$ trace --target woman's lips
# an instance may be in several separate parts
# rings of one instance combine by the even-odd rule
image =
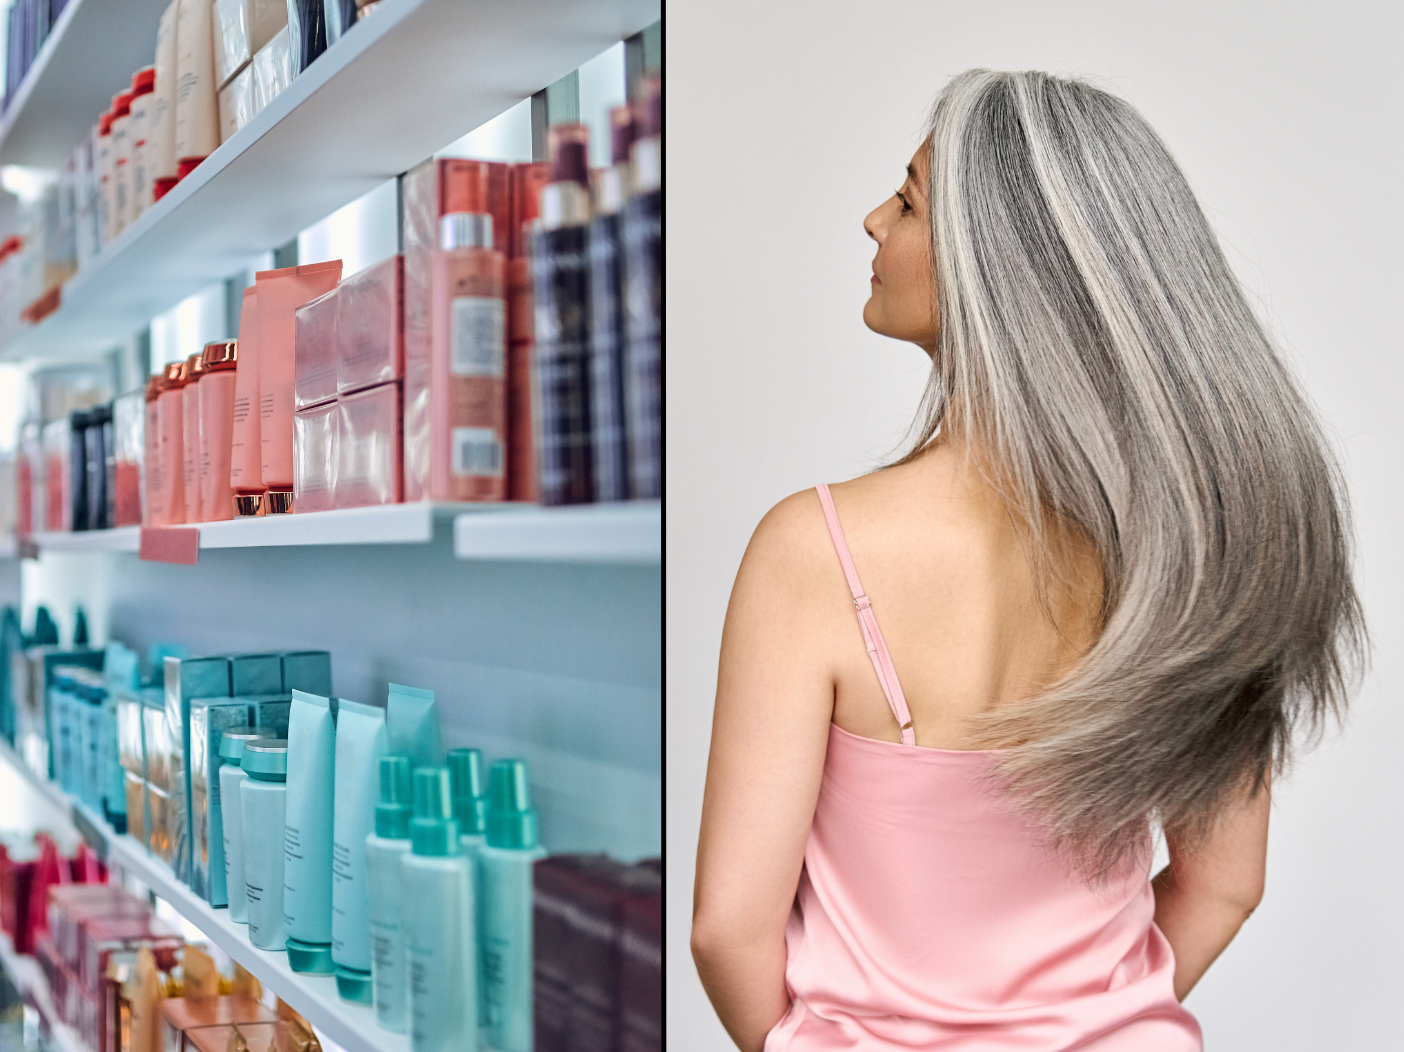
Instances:
[[[874,274],[871,278],[871,283],[874,285],[880,285],[881,283],[880,279]]]

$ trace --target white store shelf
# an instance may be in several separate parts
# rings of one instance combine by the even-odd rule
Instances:
[[[112,96],[130,86],[133,71],[154,61],[156,23],[169,0],[69,0],[0,121],[0,163],[56,168],[68,157],[82,136],[97,122],[98,115],[110,106]]]
[[[189,295],[247,266],[254,258],[417,163],[661,17],[660,0],[534,0],[530,3],[504,3],[499,0],[385,0],[374,14],[344,35],[246,126],[227,141],[63,287],[61,307],[38,325],[22,331],[0,353],[5,359],[75,357],[107,350]],[[81,67],[63,71],[81,77]],[[149,31],[154,48],[155,17]]]
[[[472,514],[459,515],[454,522],[454,552],[461,559],[658,564],[661,560],[661,505],[657,501],[531,509],[531,513],[509,516],[489,517]]]
[[[309,976],[291,971],[286,954],[260,950],[248,941],[246,926],[230,921],[227,908],[214,909],[179,880],[167,864],[151,855],[130,835],[120,834],[49,782],[34,775],[8,746],[0,741],[0,756],[43,793],[77,818],[76,824],[88,834],[96,833],[104,842],[96,846],[107,862],[136,877],[195,926],[208,938],[347,1052],[408,1052],[408,1038],[381,1030],[370,1007],[349,1003],[339,997],[333,977]],[[48,987],[36,961],[14,954],[7,937],[0,933],[0,957],[16,979],[34,989],[36,1006],[52,1023],[63,1052],[87,1052],[70,1029],[60,1024],[48,998]],[[20,986],[20,993],[28,995],[30,989]]]
[[[180,529],[198,529],[200,549],[277,546],[426,543],[432,540],[436,525],[453,521],[456,555],[464,559],[631,563],[657,563],[661,556],[661,505],[657,502],[551,508],[512,503],[464,504],[419,502],[206,523]],[[138,552],[142,528],[133,526],[97,531],[38,533],[30,539],[41,552]]]
[[[212,908],[175,877],[167,864],[151,855],[131,836],[112,834],[107,846],[107,862],[133,875],[170,904],[214,943],[306,1018],[317,1029],[348,1052],[408,1052],[408,1037],[389,1033],[377,1025],[373,1008],[347,1002],[339,998],[334,977],[302,975],[291,970],[285,952],[271,952],[255,948],[248,940],[247,927],[229,920],[229,910]]]

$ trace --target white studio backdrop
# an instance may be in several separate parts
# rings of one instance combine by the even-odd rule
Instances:
[[[675,1052],[730,1048],[700,986],[688,950],[692,881],[720,633],[731,582],[752,529],[767,509],[789,493],[870,470],[897,446],[918,402],[927,363],[919,350],[871,335],[861,323],[873,252],[860,221],[899,184],[930,99],[950,76],[968,67],[1027,68],[1086,75],[1140,107],[1180,161],[1239,273],[1320,410],[1347,468],[1359,536],[1359,576],[1375,645],[1374,666],[1343,733],[1334,734],[1276,789],[1265,902],[1189,999],[1213,1052],[1399,1048],[1396,994],[1404,983],[1404,897],[1396,892],[1404,862],[1404,794],[1398,790],[1404,600],[1399,473],[1404,337],[1397,311],[1404,270],[1400,172],[1404,170],[1404,88],[1396,75],[1404,11],[1382,0],[1349,0],[1335,4],[1194,0],[1173,4],[1109,2],[894,2],[800,4],[715,0],[670,9],[669,44],[667,654],[668,1029]]]

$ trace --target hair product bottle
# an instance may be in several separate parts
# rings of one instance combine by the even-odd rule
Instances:
[[[243,860],[242,785],[248,776],[241,766],[244,750],[249,742],[276,737],[270,728],[250,726],[223,731],[218,753],[222,761],[219,774],[221,800],[229,802],[222,808],[222,833],[229,913],[231,921],[248,923],[247,898]]]
[[[385,709],[340,699],[336,723],[335,758],[335,789],[332,855],[332,954],[339,996],[346,1000],[369,1005],[373,1003],[372,955],[368,917],[368,899],[365,842],[374,832],[374,816],[379,794],[378,759],[386,750]]]
[[[625,206],[623,224],[626,349],[625,391],[630,471],[630,495],[634,498],[660,498],[662,492],[661,375],[662,241],[661,224],[661,85],[656,75],[648,75],[642,82],[638,121],[640,135],[631,148],[633,190]]]
[[[154,96],[155,66],[147,66],[133,74],[132,89],[130,138],[130,189],[128,222],[134,222],[152,202],[151,184],[147,151]]]
[[[595,498],[600,501],[620,501],[628,498],[628,463],[625,431],[622,254],[620,243],[620,214],[629,182],[629,155],[633,139],[633,113],[627,105],[611,111],[612,166],[593,173],[594,214],[589,229],[591,352],[589,372]]]
[[[492,217],[485,213],[448,213],[440,219],[440,247],[433,260],[433,340],[431,493],[442,500],[495,501],[506,498],[505,256],[493,247]]]
[[[240,786],[244,870],[250,943],[262,949],[279,952],[284,949],[287,937],[283,917],[284,857],[283,831],[286,812],[287,740],[264,739],[245,743],[240,767],[249,776]]]
[[[100,245],[105,246],[114,238],[113,225],[115,221],[113,201],[113,160],[111,126],[112,114],[108,112],[100,116],[97,143],[98,199],[98,226]]]
[[[199,481],[202,521],[219,521],[231,519],[234,513],[230,476],[234,406],[236,394],[238,355],[237,340],[208,342],[203,350],[202,359],[205,371],[199,385]]]
[[[129,213],[131,186],[130,172],[131,122],[130,110],[132,95],[129,90],[114,95],[111,109],[112,195],[111,227],[110,236],[115,240],[130,221]]]
[[[177,69],[177,27],[179,0],[172,0],[158,22],[156,46],[156,77],[148,132],[147,165],[153,204],[177,183],[177,167],[175,151],[175,123],[178,74]]]
[[[213,18],[211,0],[180,0],[176,28],[176,54],[177,88],[175,95],[174,146],[177,178],[184,178],[220,144],[216,88],[214,81]]]
[[[413,773],[414,813],[410,828],[411,850],[402,860],[404,926],[409,974],[410,1043],[412,1052],[477,1052],[478,1040],[476,925],[472,871],[461,851],[457,822],[453,819],[449,775],[445,768],[420,768]]]
[[[588,129],[584,125],[572,124],[551,127],[552,179],[540,192],[540,232],[533,238],[532,259],[534,286],[538,454],[541,503],[549,505],[584,503],[594,499],[589,377],[590,351],[588,228],[590,217],[587,158]]]
[[[472,748],[458,748],[447,753],[446,760],[450,776],[454,815],[459,827],[461,848],[473,871],[477,930],[480,938],[474,949],[477,954],[479,1027],[486,1032],[486,1003],[483,989],[484,965],[481,955],[481,934],[485,929],[483,910],[484,899],[481,891],[483,883],[479,854],[486,843],[488,804],[487,787],[481,752]]]
[[[285,825],[284,908],[289,964],[295,972],[332,975],[332,858],[335,761],[335,727],[329,698],[293,690],[288,733],[288,787]]]
[[[484,925],[482,951],[488,1046],[496,1052],[532,1052],[532,895],[534,862],[547,854],[538,842],[536,815],[531,807],[525,762],[509,759],[495,762],[490,771],[487,843],[480,851]]]
[[[366,838],[366,865],[373,990],[377,1022],[382,1028],[395,1033],[405,1033],[408,1025],[407,974],[401,917],[403,898],[402,859],[410,851],[411,775],[409,757],[402,755],[382,755],[378,764],[379,790],[374,832]]]

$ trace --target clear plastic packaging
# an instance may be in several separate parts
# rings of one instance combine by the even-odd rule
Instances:
[[[236,75],[220,89],[218,98],[221,142],[227,140],[250,121],[257,112],[254,68],[250,65]]]
[[[294,413],[294,438],[295,468],[293,512],[307,512],[329,510],[336,507],[336,454],[340,416],[339,406],[335,401]]]
[[[289,86],[296,73],[292,54],[288,28],[284,27],[275,34],[266,45],[256,52],[252,61],[254,72],[254,113],[260,111]]]
[[[45,493],[43,527],[46,531],[63,531],[71,528],[72,493],[70,465],[71,451],[71,428],[67,418],[51,422],[43,427],[43,442]]]
[[[214,52],[217,83],[222,87],[250,63],[253,55],[269,43],[276,34],[288,24],[286,0],[214,0]]]
[[[145,390],[136,390],[113,400],[113,455],[115,459],[114,526],[140,525],[143,520],[142,491],[142,474],[145,451],[145,423],[146,411]]]
[[[391,383],[338,397],[339,430],[336,436],[337,458],[335,477],[335,507],[342,508],[397,503],[403,499],[402,482],[402,416],[400,383]]]
[[[294,346],[295,364],[294,409],[302,410],[335,398],[338,386],[338,325],[340,302],[340,286],[315,298],[296,309]]]
[[[338,289],[338,320],[336,332],[336,392],[343,394],[402,379],[404,372],[404,256],[396,254],[345,279]]]

